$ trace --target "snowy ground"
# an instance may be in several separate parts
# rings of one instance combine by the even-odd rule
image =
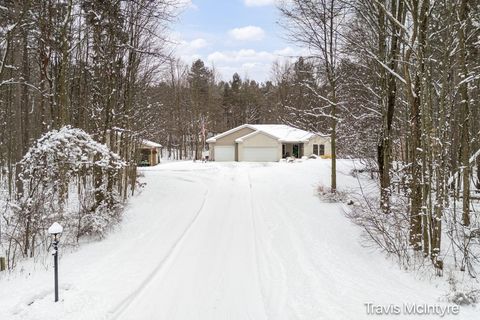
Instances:
[[[52,272],[37,264],[35,273],[26,264],[23,272],[0,276],[0,319],[189,319],[259,319],[406,319],[441,319],[415,315],[381,316],[366,315],[365,303],[387,306],[408,303],[446,305],[438,301],[446,292],[444,286],[437,287],[435,282],[415,279],[412,274],[402,272],[379,253],[359,245],[359,230],[343,216],[340,204],[322,203],[315,193],[318,183],[329,184],[329,160],[310,160],[302,163],[274,163],[270,164],[174,162],[144,169],[146,186],[143,192],[132,200],[121,225],[103,241],[84,244],[77,251],[65,254],[60,261],[61,301],[53,304]],[[339,163],[339,188],[355,184],[355,179],[349,175],[349,161]],[[479,308],[463,307],[457,316],[447,316],[442,319],[480,319]]]

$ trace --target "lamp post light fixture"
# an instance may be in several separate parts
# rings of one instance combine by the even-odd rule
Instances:
[[[58,235],[59,235],[63,232],[63,228],[59,223],[55,222],[49,227],[48,232],[49,234],[53,235],[54,239],[53,240],[53,245],[54,253],[53,251],[54,261],[54,275],[55,295],[55,302],[58,302],[59,298],[58,297],[58,242],[59,244]]]

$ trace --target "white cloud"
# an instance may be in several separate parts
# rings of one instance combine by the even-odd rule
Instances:
[[[170,41],[172,44],[172,49],[175,53],[177,57],[181,58],[184,62],[190,63],[198,59],[202,58],[202,51],[209,47],[211,43],[205,39],[200,37],[188,41],[182,38],[182,34],[172,34],[170,37]]]
[[[277,50],[276,49],[273,53],[277,56],[284,57],[288,58],[289,57],[291,57],[308,56],[312,54],[310,52],[308,49],[304,48],[302,49],[289,47],[285,47],[285,48]]]
[[[259,81],[265,81],[270,78],[273,62],[277,60],[287,60],[294,61],[298,55],[307,55],[309,51],[290,47],[286,47],[271,52],[267,51],[257,51],[253,49],[245,49],[226,51],[216,51],[209,54],[206,59],[209,64],[215,65],[215,68],[221,73],[223,80],[229,80],[234,72],[239,73],[243,77],[247,76],[251,79]]]
[[[267,6],[270,5],[274,4],[277,1],[273,0],[244,0],[245,5],[251,7]]]
[[[229,35],[235,40],[242,41],[258,41],[263,39],[265,35],[265,33],[263,29],[259,27],[255,26],[246,26],[239,28],[235,28],[229,31]]]
[[[203,48],[208,47],[209,45],[208,41],[203,38],[197,38],[190,41],[189,41],[182,39],[176,38],[178,39],[173,38],[172,41],[176,46],[177,50],[179,50],[183,52],[187,52],[191,53]]]
[[[253,49],[243,49],[231,51],[216,51],[208,55],[207,58],[208,61],[221,62],[265,62],[272,62],[280,58],[290,58],[293,60],[300,56],[305,56],[309,55],[308,49],[299,49],[287,47],[270,52],[264,51],[257,51]]]
[[[184,10],[189,9],[198,10],[198,6],[193,3],[192,0],[179,0],[177,4],[180,10]]]
[[[252,49],[242,49],[237,51],[217,51],[212,53],[207,56],[207,61],[218,62],[238,62],[259,61],[273,61],[275,58],[274,54],[264,51],[260,51],[258,52]]]
[[[219,49],[216,47],[217,39],[210,34],[197,34],[193,37],[186,37],[182,34],[178,33],[174,33],[170,35],[171,44],[176,56],[189,65],[197,59],[202,59],[208,66],[214,66],[221,79],[228,81],[236,71],[243,78],[247,78],[258,81],[266,81],[270,79],[272,74],[272,66],[274,61],[295,61],[298,56],[309,56],[309,49],[303,49],[290,46],[281,47],[275,50],[257,50],[252,48],[230,49]]]
[[[193,49],[198,49],[203,48],[207,46],[208,46],[208,42],[205,39],[201,38],[197,38],[187,43],[188,46]]]

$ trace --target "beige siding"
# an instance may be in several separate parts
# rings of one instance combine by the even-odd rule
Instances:
[[[241,143],[238,144],[238,161],[243,161],[243,149],[246,147],[277,147],[277,156],[278,160],[281,159],[282,154],[282,144],[278,142],[275,138],[263,133],[258,133],[246,139]]]
[[[325,156],[331,156],[331,148],[330,137],[316,136],[310,138],[308,142],[304,144],[304,155],[308,157],[309,156],[313,154],[313,145],[316,144],[321,144],[325,145]]]
[[[229,146],[227,145],[234,146],[235,144],[235,140],[248,134],[254,132],[254,130],[249,128],[243,128],[241,129],[223,137],[217,139],[215,143],[209,143],[209,147],[210,159],[214,160],[215,158],[214,151],[214,147],[215,145],[220,146]],[[238,159],[237,156],[237,150],[236,153],[236,159]]]
[[[228,135],[220,138],[216,140],[215,144],[218,145],[233,145],[235,144],[235,140],[248,134],[254,132],[254,130],[249,128],[243,128]]]

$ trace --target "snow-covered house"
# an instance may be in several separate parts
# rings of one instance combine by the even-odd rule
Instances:
[[[140,154],[140,158],[139,165],[144,166],[152,166],[156,165],[160,162],[162,145],[145,139],[141,139],[139,148]]]
[[[286,125],[278,125],[264,124],[256,125],[244,124],[215,136],[208,139],[210,154],[210,159],[217,161],[238,161],[269,162],[278,161],[282,158],[291,157],[301,158],[303,156],[310,156],[315,155],[325,157],[331,156],[331,149],[330,136],[321,135],[296,128]]]

